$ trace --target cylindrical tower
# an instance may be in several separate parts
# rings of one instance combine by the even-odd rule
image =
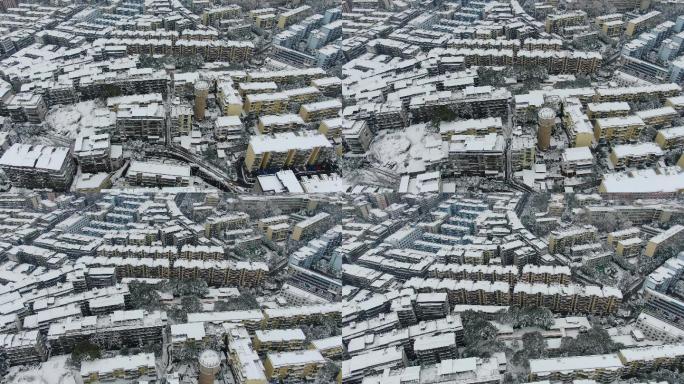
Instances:
[[[556,115],[554,110],[548,107],[544,107],[539,110],[538,115],[538,145],[541,150],[547,150],[550,146],[550,142],[553,131],[555,125],[555,121]]]
[[[195,85],[195,95],[194,114],[194,118],[199,121],[203,120],[205,115],[205,111],[207,102],[209,86],[207,82],[203,81],[198,81]]]
[[[213,350],[205,350],[200,354],[198,359],[199,365],[199,376],[198,380],[199,384],[214,384],[215,375],[219,372],[221,361],[219,354]]]

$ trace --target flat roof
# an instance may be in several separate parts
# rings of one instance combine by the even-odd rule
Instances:
[[[310,131],[306,132],[291,132],[277,133],[270,135],[259,135],[250,137],[250,145],[255,153],[259,154],[269,152],[283,152],[292,149],[312,149],[318,147],[332,147],[332,145],[324,135],[315,131]]]
[[[131,162],[128,170],[128,174],[140,173],[149,174],[154,174],[177,177],[190,177],[191,173],[190,165],[180,165],[146,161],[134,161]]]
[[[568,372],[580,370],[609,369],[618,369],[624,366],[617,354],[605,354],[603,355],[593,355],[569,357],[545,359],[530,359],[530,372],[534,374],[543,374],[553,372]]]
[[[308,350],[304,350],[275,353],[268,353],[267,356],[274,368],[296,365],[315,364],[324,364],[326,361],[319,351],[315,349]]]
[[[56,147],[15,143],[8,149],[5,152],[0,159],[0,165],[15,167],[31,168],[53,170],[60,170],[65,161],[69,158],[69,148],[63,147]]]

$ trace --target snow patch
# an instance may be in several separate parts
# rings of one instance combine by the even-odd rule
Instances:
[[[370,150],[371,155],[381,166],[390,163],[396,163],[395,171],[401,173],[416,167],[411,164],[417,162],[422,162],[429,148],[441,145],[441,139],[437,133],[428,132],[426,124],[415,124],[401,130],[389,131],[383,131],[378,134],[371,145]]]
[[[88,120],[92,120],[96,118],[95,112],[97,108],[104,107],[104,104],[96,100],[91,100],[69,105],[58,105],[51,108],[46,117],[46,121],[56,134],[65,136],[74,139],[81,131]]]
[[[5,377],[10,383],[25,384],[76,384],[77,382],[72,371],[67,364],[67,359],[70,355],[59,355],[52,358],[45,362],[40,363],[40,365],[27,368],[24,366],[18,366],[12,367]]]

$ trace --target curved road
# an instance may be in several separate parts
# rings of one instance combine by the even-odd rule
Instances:
[[[171,157],[183,160],[192,166],[197,167],[199,174],[204,180],[222,190],[235,193],[241,192],[240,187],[221,169],[183,148],[173,144],[160,149],[151,149],[150,151],[159,156]]]

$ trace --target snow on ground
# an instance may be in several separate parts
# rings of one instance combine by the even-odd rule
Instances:
[[[383,131],[378,134],[372,143],[370,149],[371,156],[382,166],[388,163],[396,162],[396,166],[395,171],[401,173],[405,171],[409,168],[415,168],[415,165],[411,166],[411,163],[415,161],[423,161],[415,159],[423,159],[428,151],[427,148],[434,147],[435,143],[442,143],[438,133],[428,133],[426,124],[417,124],[407,127],[403,130],[387,131]]]
[[[19,366],[12,367],[5,377],[9,382],[16,384],[75,384],[77,383],[73,373],[66,365],[66,361],[69,355],[60,355],[51,358],[47,361],[42,363],[38,366],[32,367],[27,369]]]
[[[350,185],[369,185],[382,186],[388,188],[396,188],[398,185],[398,180],[394,178],[390,178],[387,174],[385,174],[378,172],[373,169],[369,169],[363,168],[356,173],[345,178]]]
[[[94,111],[98,108],[105,107],[101,101],[91,100],[69,105],[58,105],[49,109],[46,119],[48,124],[56,134],[65,136],[71,138],[75,138],[83,127],[85,122],[96,118]]]

